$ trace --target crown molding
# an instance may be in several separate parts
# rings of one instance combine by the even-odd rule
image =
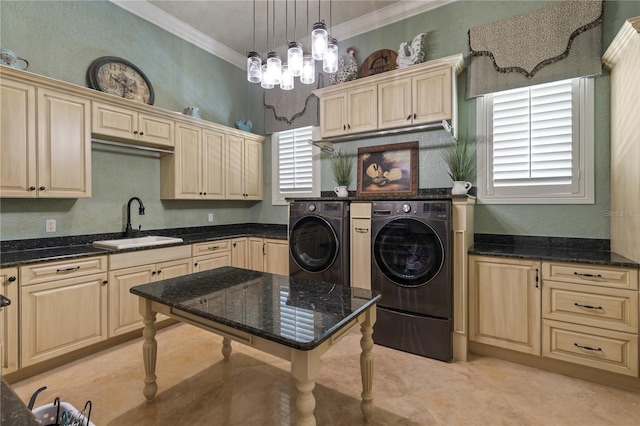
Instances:
[[[640,34],[640,16],[631,18],[625,21],[618,33],[603,55],[602,60],[605,65],[611,70],[619,60],[626,46],[636,37]]]
[[[147,1],[108,0],[112,3],[131,13],[156,25],[168,32],[242,69],[246,68],[246,57],[183,22],[172,15],[155,6]],[[451,3],[458,0],[423,0],[421,1],[400,1],[394,4],[362,16],[346,23],[334,26],[331,30],[332,36],[340,40],[347,39],[402,20]]]

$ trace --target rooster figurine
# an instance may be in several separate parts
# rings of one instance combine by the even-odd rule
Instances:
[[[357,77],[359,67],[355,58],[355,51],[351,46],[346,50],[349,57],[345,65],[344,58],[340,55],[338,62],[338,70],[336,73],[332,73],[328,75],[330,83],[333,85],[342,83],[348,81],[355,80]]]

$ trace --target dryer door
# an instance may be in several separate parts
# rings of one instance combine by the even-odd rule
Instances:
[[[394,283],[401,286],[412,287],[422,286],[435,278],[442,269],[445,257],[445,250],[442,241],[435,231],[427,224],[421,221],[410,218],[400,218],[391,221],[384,225],[376,234],[373,246],[374,259],[378,268],[386,277]]]
[[[336,234],[332,226],[323,218],[316,216],[306,216],[299,220],[291,227],[289,237],[290,253],[293,259],[299,267],[306,271],[317,273],[327,270],[335,261],[338,255],[339,247],[339,242]]]

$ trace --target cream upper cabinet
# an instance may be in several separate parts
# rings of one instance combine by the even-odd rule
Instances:
[[[375,86],[369,86],[355,89],[322,98],[321,97],[320,104],[321,136],[325,138],[353,133],[358,133],[376,130],[377,126],[377,92]]]
[[[0,294],[11,300],[11,304],[3,308],[0,313],[0,371],[3,375],[18,370],[19,351],[18,328],[19,321],[18,310],[19,301],[18,296],[19,292],[18,287],[18,274],[17,268],[5,268],[0,270]]]
[[[176,128],[175,149],[173,154],[165,155],[161,158],[161,199],[224,199],[224,184],[225,180],[223,163],[224,155],[224,134],[212,130],[178,122]]]
[[[527,260],[492,257],[469,256],[469,340],[539,356],[541,352],[541,320],[540,316],[541,304],[540,262]]]
[[[352,202],[350,206],[351,210],[350,215],[350,233],[351,243],[350,247],[351,261],[350,270],[351,286],[367,289],[371,290],[371,243],[372,239],[371,230],[371,202],[361,203]]]
[[[161,117],[116,105],[100,102],[92,101],[92,134],[122,141],[134,141],[138,144],[163,148],[170,148],[174,146],[174,129],[175,121]]]
[[[225,195],[225,199],[262,200],[262,141],[253,140],[247,137],[242,137],[231,134],[226,134],[226,150],[225,167],[226,171],[225,182],[226,191]]]
[[[313,92],[320,98],[320,128],[322,137],[340,139],[353,134],[389,129],[431,124],[439,125],[444,120],[450,121],[455,131],[457,125],[456,102],[456,78],[462,71],[465,65],[461,54],[447,57],[411,66],[316,90]]]
[[[0,197],[29,198],[41,197],[48,198],[86,198],[91,196],[91,148],[90,125],[90,101],[79,96],[48,88],[42,88],[16,81],[3,76],[1,86],[2,111],[1,116],[1,176]]]
[[[20,336],[21,368],[41,362],[102,341],[107,339],[108,298],[107,283],[107,256],[45,263],[21,267],[19,279],[20,289],[19,301],[20,309]]]

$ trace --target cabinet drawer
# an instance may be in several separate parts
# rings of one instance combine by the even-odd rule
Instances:
[[[547,320],[543,320],[543,356],[634,377],[638,377],[638,334],[618,332]]]
[[[564,321],[625,332],[638,333],[638,291],[624,290],[549,281],[543,281],[543,318]]]
[[[88,275],[107,271],[107,256],[102,256],[98,257],[91,257],[55,262],[44,263],[30,266],[25,266],[20,268],[20,286],[42,283],[65,278],[70,278]]]
[[[350,207],[351,211],[351,217],[364,218],[371,218],[371,203],[351,203]]]
[[[231,240],[226,239],[224,240],[218,240],[201,243],[193,244],[192,247],[192,256],[196,256],[210,254],[225,251],[231,250]]]
[[[599,265],[591,265],[564,263],[553,263],[543,262],[542,268],[543,279],[550,279],[559,281],[618,288],[633,290],[638,290],[638,271],[635,269],[603,266]]]

